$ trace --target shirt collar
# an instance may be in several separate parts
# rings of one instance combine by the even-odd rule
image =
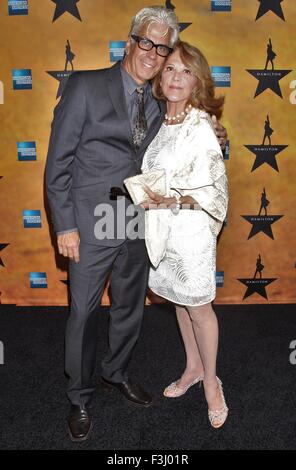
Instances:
[[[124,87],[129,94],[130,95],[132,95],[139,86],[135,81],[124,68],[122,62],[121,64],[121,72],[123,83],[124,83]],[[144,94],[149,93],[150,96],[151,94],[151,86],[150,82],[146,82],[146,83],[140,86],[144,88]]]

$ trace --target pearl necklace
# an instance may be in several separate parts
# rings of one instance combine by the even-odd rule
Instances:
[[[192,106],[190,103],[185,109],[185,111],[183,111],[180,113],[174,116],[167,116],[169,115],[165,114],[165,120],[168,121],[168,124],[175,123],[180,123],[183,118],[184,120],[184,116],[186,116],[190,111],[192,107]]]

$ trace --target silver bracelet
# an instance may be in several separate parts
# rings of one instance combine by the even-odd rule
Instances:
[[[179,212],[181,208],[181,203],[180,201],[182,196],[179,194],[177,194],[174,196],[176,200],[176,204],[175,207],[171,207],[171,210],[174,215],[177,215]]]

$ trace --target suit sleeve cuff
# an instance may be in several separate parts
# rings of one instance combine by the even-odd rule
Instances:
[[[62,231],[60,231],[56,232],[57,235],[61,235],[67,233],[73,232],[77,232],[78,230],[78,228],[76,227]]]

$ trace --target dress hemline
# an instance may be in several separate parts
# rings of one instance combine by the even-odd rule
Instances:
[[[183,306],[190,306],[192,307],[205,305],[214,301],[216,297],[216,295],[210,300],[209,301],[197,304],[193,304],[179,303],[175,302],[175,300],[173,300],[160,294],[154,290],[148,285],[149,289],[155,294],[175,304]]]

